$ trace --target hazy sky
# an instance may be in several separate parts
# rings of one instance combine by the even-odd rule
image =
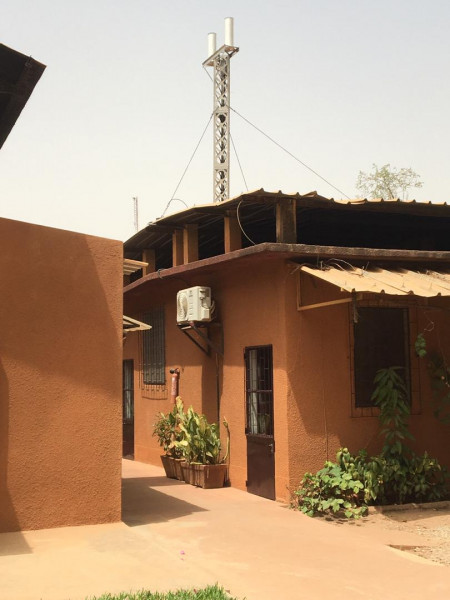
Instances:
[[[357,197],[355,184],[359,170],[369,171],[373,163],[412,168],[420,174],[425,186],[412,194],[417,200],[450,201],[450,2],[446,0],[284,0],[272,1],[149,0],[2,0],[0,10],[0,41],[48,66],[0,154],[0,216],[123,240],[134,234],[133,195],[139,198],[139,227],[162,215],[212,112],[212,84],[201,64],[207,57],[207,33],[217,31],[218,45],[224,42],[224,18],[235,17],[235,43],[241,49],[231,62],[231,106],[350,197]],[[249,188],[306,193],[312,190],[329,197],[341,198],[339,193],[302,167],[232,112],[231,131]],[[191,205],[212,202],[212,132],[211,125],[175,197]],[[234,156],[231,167],[231,196],[246,190]],[[180,202],[172,202],[170,212],[184,208]]]

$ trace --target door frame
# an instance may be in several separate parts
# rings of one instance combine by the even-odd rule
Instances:
[[[134,359],[123,359],[122,364],[122,456],[134,457],[134,388],[135,390],[134,381]],[[124,413],[125,409],[125,401],[126,403],[125,394],[127,392],[131,392],[131,410],[132,414],[131,418],[126,418]],[[125,388],[126,379],[125,374],[128,366],[129,371],[131,386],[130,388]]]
[[[274,420],[273,369],[273,345],[246,346],[244,352],[245,374],[245,426],[247,454],[247,479],[246,484],[248,492],[270,499],[275,500],[275,453]]]

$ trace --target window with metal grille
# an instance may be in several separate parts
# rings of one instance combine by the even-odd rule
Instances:
[[[404,378],[410,398],[410,371],[409,348],[409,310],[404,308],[377,308],[359,307],[358,312],[358,322],[354,324],[354,360],[355,382],[355,407],[360,408],[375,406],[371,398],[374,388],[374,379],[378,370],[391,367],[402,367],[399,373]]]
[[[144,314],[142,320],[153,328],[143,332],[143,360],[142,365],[143,379],[143,383],[147,385],[160,385],[165,383],[165,330],[164,307],[158,307],[151,310]]]
[[[257,434],[273,435],[273,379],[272,346],[247,347],[244,352],[246,372],[246,433]]]
[[[123,420],[128,422],[133,421],[134,417],[134,361],[129,359],[123,361]]]

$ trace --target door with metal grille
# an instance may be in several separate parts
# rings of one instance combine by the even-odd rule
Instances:
[[[272,346],[247,347],[244,352],[246,376],[246,427],[247,449],[247,491],[254,494],[270,499],[275,500],[275,465],[274,456],[275,448],[273,414],[273,373]]]
[[[124,360],[123,363],[123,456],[131,457],[134,456],[134,367],[133,360]]]

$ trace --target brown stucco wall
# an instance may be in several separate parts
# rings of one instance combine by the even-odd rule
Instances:
[[[378,420],[375,416],[355,416],[352,407],[352,382],[350,337],[351,317],[349,305],[343,304],[302,312],[297,311],[298,268],[284,259],[263,260],[256,257],[245,262],[231,262],[199,273],[185,272],[178,279],[154,280],[125,294],[126,312],[138,318],[146,308],[160,304],[166,307],[166,337],[168,389],[143,397],[139,390],[139,376],[140,346],[137,337],[125,350],[125,357],[135,358],[136,372],[135,430],[137,459],[159,464],[160,451],[150,433],[156,412],[170,410],[170,390],[168,368],[177,366],[181,367],[180,393],[185,403],[205,412],[210,419],[216,419],[216,367],[214,355],[206,357],[176,327],[176,291],[195,285],[211,286],[218,312],[217,319],[223,324],[224,356],[219,362],[221,416],[227,418],[231,432],[230,478],[233,486],[244,489],[247,476],[245,424],[244,363],[243,350],[247,346],[272,344],[273,348],[274,388],[275,485],[277,499],[288,499],[306,471],[320,469],[327,458],[333,459],[339,446],[348,446],[354,453],[362,447],[374,452],[379,449]],[[432,417],[430,385],[426,369],[426,361],[418,362],[415,393],[418,409],[411,419],[412,430],[416,438],[418,451],[426,449],[450,465],[450,449],[446,443],[447,429]],[[330,285],[310,282],[303,290],[305,304],[343,298],[339,291]],[[438,330],[441,346],[448,344],[450,325],[450,312],[434,311],[433,318],[437,327],[428,335],[430,349],[437,344]],[[427,323],[427,317],[419,311],[416,331],[421,331]],[[441,301],[448,307],[448,301]]]
[[[232,266],[225,266],[218,272],[210,272],[199,276],[183,274],[183,279],[170,280],[148,287],[146,291],[136,291],[125,295],[125,312],[139,317],[151,306],[165,305],[167,388],[153,392],[143,391],[139,387],[140,344],[137,336],[127,339],[124,349],[124,358],[133,358],[135,362],[135,459],[159,465],[161,452],[150,432],[157,412],[170,410],[170,367],[180,367],[180,393],[186,406],[193,405],[195,409],[204,412],[210,420],[217,421],[216,364],[214,353],[209,357],[202,353],[176,326],[176,294],[178,290],[195,285],[211,286],[218,309],[218,320],[222,323],[224,335],[224,357],[219,360],[221,418],[226,417],[229,423],[231,434],[230,475],[232,485],[244,490],[247,477],[245,423],[244,364],[243,351],[246,346],[273,344],[274,372],[276,463],[275,473],[277,497],[284,497],[288,478],[287,397],[287,380],[285,366],[285,307],[279,290],[283,288],[286,274],[283,261],[271,261],[251,265],[251,277],[247,265],[237,269]]]
[[[0,531],[9,531],[116,521],[120,519],[121,400],[122,306],[122,244],[118,242],[4,219],[0,220]]]
[[[351,304],[341,304],[302,312],[291,311],[291,326],[288,330],[287,368],[291,393],[289,403],[289,437],[290,441],[289,460],[290,469],[289,488],[294,489],[305,472],[321,468],[326,459],[334,460],[336,452],[341,446],[348,447],[352,453],[364,448],[371,454],[379,451],[383,441],[379,433],[379,422],[376,410],[370,409],[355,411],[352,396],[352,361],[351,334],[353,326]],[[433,415],[432,391],[427,366],[428,359],[418,359],[414,351],[414,342],[418,332],[422,332],[432,322],[432,331],[426,333],[429,354],[439,350],[448,356],[450,323],[449,299],[431,299],[430,304],[443,307],[444,310],[416,307],[416,299],[397,298],[393,304],[388,298],[379,297],[371,306],[409,306],[410,316],[410,357],[413,401],[410,427],[415,439],[413,446],[417,452],[427,451],[445,464],[450,466],[450,448],[448,442],[448,427],[437,421]],[[328,301],[336,298],[336,288],[312,278],[302,279],[302,287],[305,303],[311,303]],[[285,298],[289,306],[295,306],[297,279],[288,279]]]

